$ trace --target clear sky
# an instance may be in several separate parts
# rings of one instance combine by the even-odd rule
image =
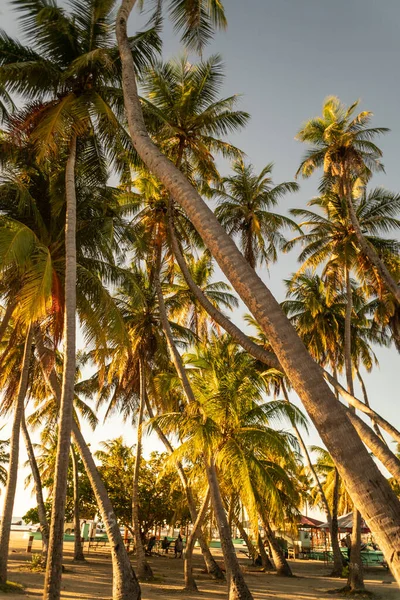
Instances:
[[[221,53],[226,66],[226,80],[222,95],[242,94],[241,107],[251,113],[251,120],[246,129],[239,134],[230,137],[230,141],[245,151],[250,161],[259,169],[271,161],[275,161],[274,178],[276,182],[293,179],[305,148],[293,138],[303,121],[318,114],[325,96],[336,95],[348,104],[359,98],[361,108],[374,111],[374,125],[389,127],[392,131],[378,142],[383,151],[386,174],[374,178],[373,185],[382,185],[394,191],[400,190],[398,159],[400,146],[399,102],[400,86],[398,75],[400,42],[398,34],[400,19],[400,3],[396,0],[252,0],[225,0],[229,25],[227,31],[218,34],[204,54]],[[396,349],[376,349],[381,366],[366,378],[372,406],[396,426],[400,427],[398,395],[394,374],[400,362]],[[282,257],[264,278],[279,300],[283,300],[282,280],[297,268],[296,252]],[[93,449],[100,441],[124,433],[127,442],[134,443],[135,433],[131,426],[123,426],[114,420],[90,435]],[[283,200],[280,211],[285,213],[288,208],[304,206],[317,191],[318,176],[301,183],[301,191]],[[17,35],[18,30],[10,5],[0,0],[0,24],[10,35]],[[181,53],[179,41],[167,22],[164,33],[164,59]],[[20,481],[14,514],[21,515],[34,502],[24,490]],[[153,438],[147,442],[147,450],[161,448]],[[129,30],[135,31],[138,17],[132,14]],[[317,433],[311,430],[309,443],[318,443]],[[242,324],[240,315],[234,319]]]

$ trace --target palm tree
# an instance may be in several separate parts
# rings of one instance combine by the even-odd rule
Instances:
[[[22,23],[27,37],[34,47],[25,47],[3,33],[0,49],[0,81],[14,91],[36,102],[31,111],[36,125],[32,134],[44,154],[65,154],[65,170],[66,223],[65,230],[66,252],[65,279],[65,355],[58,442],[59,446],[59,458],[57,462],[57,478],[50,532],[49,553],[45,585],[45,598],[60,598],[63,526],[69,450],[72,422],[73,381],[75,368],[76,270],[76,193],[75,170],[82,138],[93,130],[95,124],[103,140],[110,141],[112,132],[118,131],[121,141],[125,136],[112,109],[116,107],[117,91],[113,92],[113,86],[120,78],[116,50],[110,43],[112,21],[112,3],[87,1],[84,5],[73,5],[73,11],[70,15],[63,9],[54,5],[49,12],[47,3],[37,0],[33,3],[20,0],[15,5],[22,13]],[[98,145],[91,147],[96,155]],[[151,46],[147,45],[147,50],[151,55]]]
[[[221,59],[217,54],[207,60],[190,65],[184,55],[180,60],[154,64],[146,71],[141,81],[144,93],[142,104],[144,117],[158,144],[170,158],[186,175],[192,181],[216,181],[220,178],[215,163],[215,154],[220,154],[227,158],[237,157],[241,154],[239,150],[220,138],[230,132],[234,132],[245,125],[249,118],[248,113],[234,109],[238,102],[238,97],[219,98],[219,93],[224,77]]]
[[[323,378],[319,367],[311,358],[270,292],[261,281],[220,225],[211,211],[185,177],[159,150],[149,137],[143,119],[136,83],[134,61],[130,52],[126,28],[129,15],[134,4],[134,0],[123,0],[117,19],[116,30],[122,66],[124,99],[130,135],[136,149],[148,168],[161,182],[174,199],[186,212],[228,279],[269,337],[278,360],[289,377],[333,457],[348,488],[366,518],[385,552],[396,578],[400,578],[400,561],[396,554],[399,549],[398,530],[400,523],[400,506],[394,493],[371,459],[350,422]],[[385,514],[393,525],[389,528],[383,522],[381,506],[386,506]],[[365,477],[364,473],[368,473],[368,483]]]
[[[258,175],[251,164],[247,164],[241,159],[233,163],[233,175],[222,179],[217,189],[212,190],[213,196],[219,199],[215,214],[230,236],[239,237],[239,244],[244,256],[254,270],[258,264],[276,262],[278,253],[284,246],[286,241],[280,230],[286,227],[297,229],[297,225],[289,218],[270,211],[287,193],[297,191],[300,187],[294,182],[286,182],[276,185],[272,182],[272,175],[273,163],[267,164]]]
[[[346,203],[348,214],[357,240],[358,246],[384,283],[393,294],[397,301],[400,302],[400,290],[381,257],[368,242],[364,235],[363,229],[357,216],[353,193],[353,183],[358,179],[365,185],[370,178],[373,171],[383,171],[383,166],[380,160],[382,153],[372,140],[378,135],[387,132],[387,128],[368,128],[373,113],[366,111],[353,115],[360,101],[355,102],[348,108],[335,97],[329,97],[324,102],[321,117],[314,118],[305,123],[297,135],[297,139],[312,146],[302,161],[298,171],[305,177],[309,177],[317,168],[323,167],[325,178],[334,178],[338,183],[338,192],[340,196]]]

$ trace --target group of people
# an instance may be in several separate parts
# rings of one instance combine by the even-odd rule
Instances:
[[[174,542],[174,558],[182,558],[183,548],[183,539],[180,533]],[[154,548],[156,544],[156,536],[154,535],[150,537],[147,545],[146,552],[147,555],[151,556]],[[168,554],[171,543],[166,535],[161,542],[161,549],[164,554]]]

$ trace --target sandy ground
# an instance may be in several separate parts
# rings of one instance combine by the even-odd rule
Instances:
[[[272,573],[263,573],[252,567],[246,557],[239,558],[249,586],[254,596],[254,600],[321,600],[327,598],[340,598],[344,596],[327,592],[343,585],[343,580],[327,577],[328,568],[320,561],[290,561],[295,578],[278,578]],[[189,598],[193,600],[222,600],[227,598],[225,585],[211,581],[202,571],[203,565],[199,551],[196,551],[195,564],[195,575],[200,592],[191,594],[182,593],[183,581],[183,561],[169,556],[153,556],[150,561],[155,577],[155,582],[142,584],[142,600],[158,600],[172,598]],[[72,544],[66,542],[64,562],[66,571],[63,576],[62,591],[62,599],[97,600],[111,600],[111,563],[109,553],[104,549],[90,550],[86,564],[73,564],[72,559]],[[27,539],[22,539],[21,534],[13,534],[10,546],[9,579],[25,586],[25,594],[6,594],[14,600],[40,599],[43,587],[43,574],[30,572],[29,565],[32,556],[26,552]],[[367,587],[379,600],[400,600],[400,592],[390,574],[382,568],[367,569],[365,576]],[[37,541],[33,548],[33,552],[41,550]],[[215,552],[216,560],[221,560],[220,550]]]

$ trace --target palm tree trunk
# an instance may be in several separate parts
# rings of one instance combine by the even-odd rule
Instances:
[[[263,523],[267,539],[269,543],[271,550],[273,560],[275,564],[276,571],[278,576],[287,577],[292,577],[293,575],[290,567],[284,555],[284,553],[280,545],[267,520],[263,517]]]
[[[139,359],[140,383],[140,402],[137,423],[137,432],[136,455],[133,478],[132,493],[132,518],[135,541],[135,545],[137,564],[137,572],[140,580],[148,580],[153,578],[153,573],[151,568],[147,561],[141,535],[141,531],[139,515],[139,478],[142,453],[142,428],[144,412],[146,391],[146,376],[144,359],[141,355]]]
[[[19,451],[19,442],[21,426],[24,410],[24,404],[28,383],[29,368],[32,346],[32,329],[30,326],[26,335],[17,397],[15,401],[14,415],[10,443],[10,458],[9,463],[6,489],[3,506],[2,517],[0,528],[0,583],[4,585],[7,581],[8,563],[9,543],[16,488],[18,475]]]
[[[220,533],[222,547],[228,575],[230,576],[229,593],[229,600],[248,600],[252,597],[242,576],[230,534],[228,521],[224,510],[214,466],[210,467],[206,466],[213,507]],[[167,315],[159,277],[159,268],[161,247],[158,250],[154,280],[159,304],[160,320],[165,333],[172,360],[182,385],[188,404],[195,403],[195,398],[180,355],[175,345]]]
[[[382,441],[372,429],[359,417],[348,409],[348,416],[358,433],[360,437],[374,455],[391,474],[395,478],[400,482],[400,460],[391,450],[386,443]]]
[[[335,475],[332,506],[332,516],[330,526],[330,530],[334,559],[334,567],[331,576],[341,577],[343,571],[343,567],[345,563],[343,555],[340,549],[338,537],[338,510],[339,496],[340,478],[337,470],[335,467]],[[336,554],[338,550],[339,555]]]
[[[35,492],[38,511],[39,521],[42,540],[42,553],[47,561],[49,530],[44,501],[42,484],[39,470],[34,452],[34,450],[26,423],[25,414],[22,414],[21,427],[24,439],[35,487]]]
[[[123,0],[115,24],[122,66],[124,100],[131,139],[139,155],[149,169],[162,183],[168,192],[183,208],[217,261],[222,270],[267,335],[276,355],[335,462],[350,494],[363,514],[382,549],[395,578],[400,582],[400,504],[394,492],[364,447],[358,435],[324,379],[320,368],[313,360],[272,294],[241,254],[234,242],[221,227],[211,210],[185,177],[160,151],[147,134],[136,85],[134,62],[127,34],[127,20],[136,0]]]
[[[223,504],[217,475],[215,465],[212,458],[206,466],[207,477],[210,490],[212,504],[220,536],[222,550],[226,567],[229,596],[229,600],[253,600],[253,596],[248,588],[241,571],[234,546],[232,542],[231,534],[227,517]]]
[[[185,553],[184,566],[185,585],[184,590],[187,591],[198,591],[197,585],[193,575],[193,552],[195,543],[198,536],[198,532],[200,531],[206,516],[210,499],[210,491],[208,489],[195,521],[193,525],[193,529],[187,541]]]
[[[76,356],[76,218],[76,192],[75,179],[76,147],[77,141],[75,136],[71,139],[65,174],[66,213],[65,240],[66,263],[65,268],[65,306],[64,329],[64,364],[60,411],[59,416],[57,453],[53,494],[53,503],[50,527],[49,548],[44,587],[43,600],[59,600],[61,587],[65,511],[71,430],[73,421],[73,408]]]
[[[332,576],[341,576],[344,564],[343,557],[340,549],[337,532],[335,534],[333,530],[333,517],[324,491],[320,480],[312,462],[310,455],[299,430],[293,422],[292,424],[293,428],[301,450],[306,461],[307,466],[317,486],[324,508],[329,528],[331,539],[334,565],[333,566]],[[286,402],[290,404],[290,401],[284,380],[281,385]]]
[[[361,251],[368,259],[373,267],[375,267],[380,277],[394,297],[397,303],[400,304],[400,289],[395,280],[394,280],[386,266],[380,258],[376,251],[363,235],[356,213],[353,203],[353,195],[352,191],[353,187],[345,172],[344,177],[346,190],[344,194],[351,222]]]
[[[200,529],[197,536],[207,571],[214,579],[224,580],[225,577],[223,572],[214,558],[206,541],[203,531]],[[178,461],[176,461],[175,465],[187,497],[189,511],[191,516],[192,523],[196,522],[198,516],[196,506],[191,488],[186,474],[182,464]],[[174,450],[168,439],[160,427],[158,423],[154,422],[154,428],[169,454],[172,454]],[[146,409],[151,420],[155,417],[146,395]]]
[[[328,371],[324,371],[324,375],[327,381],[335,387],[344,400],[346,400],[351,406],[369,416],[371,420],[373,420],[397,442],[400,444],[400,432],[386,420],[363,402],[350,393],[336,380],[333,377]]]
[[[356,370],[356,374],[360,384],[362,391],[364,402],[367,407],[370,407],[370,405],[367,391],[365,383],[358,368]],[[373,429],[383,443],[386,443],[384,438],[377,424],[373,419],[372,421]]]
[[[361,516],[355,505],[353,505],[353,523],[351,541],[351,548],[349,566],[349,574],[347,586],[350,591],[364,590],[363,573],[361,555]],[[353,299],[349,267],[346,264],[345,269],[346,295],[345,332],[345,368],[348,392],[354,396],[352,368],[351,324],[352,313],[353,309]],[[350,411],[355,413],[355,409],[351,407]]]
[[[262,566],[265,570],[273,570],[273,565],[269,557],[266,552],[264,544],[262,539],[260,533],[258,533],[258,548],[260,556],[261,556]]]
[[[235,524],[239,531],[241,537],[246,544],[248,551],[250,557],[253,563],[253,565],[258,557],[258,553],[256,548],[252,542],[243,525],[240,519],[233,515],[233,519]]]
[[[74,561],[85,561],[82,544],[80,526],[79,492],[79,475],[77,458],[73,447],[71,444],[71,452],[73,471],[73,491],[74,499],[73,497],[74,511]]]
[[[283,371],[282,367],[274,354],[265,350],[262,346],[256,344],[243,332],[212,304],[193,280],[183,255],[180,249],[173,225],[173,220],[170,211],[169,226],[170,239],[173,251],[183,275],[189,288],[202,306],[206,310],[213,320],[232,336],[234,340],[238,343],[255,358],[267,365]],[[339,393],[352,405],[358,408],[370,416],[375,424],[375,428],[378,428],[377,422],[400,444],[400,433],[392,425],[371,409],[369,403],[365,401],[365,408],[363,403],[343,388],[337,380],[336,370],[332,376],[321,368],[323,374],[335,390],[335,397],[339,401]],[[340,558],[336,548],[334,551],[336,558]],[[360,435],[360,425],[356,429]],[[326,510],[328,523],[329,521],[329,514]],[[323,491],[320,497],[324,498]],[[340,564],[337,560],[337,568]],[[319,479],[315,476],[317,483]],[[325,509],[327,505],[324,501]],[[365,441],[364,437],[360,437]]]
[[[141,590],[138,580],[130,562],[129,556],[126,550],[115,513],[102,479],[99,473],[89,448],[77,424],[73,421],[72,430],[73,441],[79,452],[92,487],[101,518],[104,524],[111,549],[113,579],[112,586],[112,600],[141,600]],[[44,378],[59,405],[61,400],[61,387],[53,366],[49,373],[46,368],[47,351],[44,345],[40,329],[35,328],[35,339]]]

